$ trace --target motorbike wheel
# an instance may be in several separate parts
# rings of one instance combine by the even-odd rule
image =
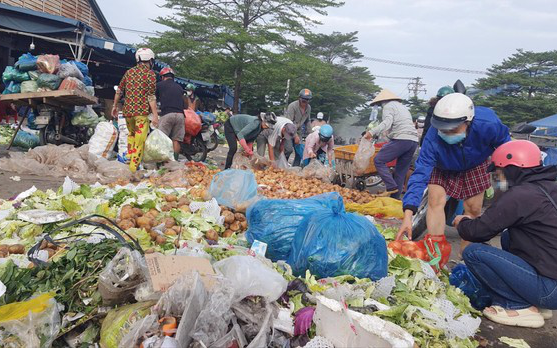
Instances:
[[[217,133],[212,133],[210,139],[206,142],[206,146],[208,151],[212,151],[218,148],[219,140],[216,134]]]
[[[365,180],[361,179],[357,179],[355,183],[355,188],[360,191],[365,191],[366,187],[366,183]]]
[[[44,127],[39,130],[39,140],[40,146],[43,146],[51,143],[55,145],[54,136],[55,131],[53,126],[49,124],[48,125]]]
[[[190,145],[181,144],[182,153],[188,160],[196,162],[203,162],[206,160],[208,151],[207,147],[203,141],[200,137],[196,137],[192,139],[192,140]]]

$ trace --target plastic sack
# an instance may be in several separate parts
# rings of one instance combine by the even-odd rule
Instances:
[[[393,218],[402,219],[404,216],[403,210],[402,201],[393,198],[387,197],[378,197],[366,203],[362,204],[356,203],[349,203],[345,204],[346,211],[359,213],[363,215],[367,215],[374,216],[380,218]]]
[[[39,70],[44,73],[49,74],[56,74],[58,71],[60,67],[60,59],[58,55],[42,55],[38,56],[36,64],[38,69]]]
[[[334,170],[330,167],[324,165],[318,160],[313,160],[306,166],[302,169],[301,176],[305,178],[316,178],[322,181],[327,183],[331,183],[334,179],[335,174]]]
[[[372,158],[375,153],[375,148],[374,143],[370,140],[362,137],[354,158],[353,163],[353,168],[355,176],[360,176],[365,174],[371,162]]]
[[[201,112],[200,114],[202,122],[205,124],[207,124],[211,125],[215,123],[216,119],[216,115],[210,112]]]
[[[118,124],[118,130],[119,134],[118,139],[118,154],[125,162],[126,158],[128,149],[128,142],[127,138],[129,134],[129,130],[128,130],[125,117],[121,114],[120,115],[119,113],[117,122]]]
[[[61,83],[59,87],[57,88],[60,90],[79,90],[83,91],[85,90],[85,86],[83,82],[78,79],[74,77],[66,77]]]
[[[173,143],[171,139],[159,129],[154,129],[148,136],[146,140],[145,145],[143,161],[146,163],[152,162],[157,163],[163,162],[174,161],[174,156]]]
[[[101,120],[90,105],[85,107],[75,107],[74,111],[74,115],[70,123],[75,126],[93,127],[97,125]]]
[[[219,204],[235,209],[244,203],[252,200],[257,197],[257,184],[254,172],[234,169],[229,169],[216,174],[213,178],[209,190],[209,194],[217,200]]]
[[[63,63],[65,64],[61,64],[59,69],[58,74],[62,79],[64,79],[68,77],[72,77],[76,78],[82,81],[84,77],[80,70],[79,70],[75,64],[69,63]]]
[[[38,130],[38,128],[35,122],[36,121],[36,117],[35,112],[31,109],[28,114],[27,119],[27,127],[32,130]]]
[[[101,122],[95,127],[95,131],[89,142],[89,153],[93,154],[100,157],[109,158],[111,155],[117,139],[118,133],[115,127],[109,122]]]
[[[144,281],[148,272],[145,260],[137,250],[132,250],[126,247],[122,247],[99,275],[98,288],[105,305],[111,305],[124,303],[133,298],[133,293],[136,287]]]
[[[61,325],[61,323],[58,306],[52,294],[43,294],[27,301],[11,303],[0,307],[0,340],[2,347],[35,347],[46,348],[51,347],[54,340],[58,335]]]
[[[83,82],[85,85],[85,86],[91,87],[89,86],[93,86],[93,82],[90,76],[85,76],[84,75]]]
[[[295,275],[304,275],[307,269],[318,278],[324,278],[345,275],[350,275],[360,278],[369,278],[373,280],[377,280],[387,275],[387,252],[385,240],[373,223],[364,217],[353,213],[345,213],[342,199],[338,199],[338,204],[332,205],[330,209],[318,210],[303,220],[296,232],[292,245],[292,249],[288,262],[291,266]]]
[[[286,291],[288,283],[277,271],[268,267],[256,258],[251,256],[233,256],[217,262],[213,265],[214,269],[222,274],[230,280],[235,292],[235,300],[239,301],[249,296],[258,296],[265,297],[269,303],[275,301]]]
[[[32,81],[25,81],[21,83],[20,89],[21,93],[29,93],[36,92],[38,88],[38,85],[36,81],[30,80]]]
[[[40,145],[40,141],[38,136],[34,134],[33,134],[20,130],[17,134],[14,140],[13,145],[24,149],[31,149]]]
[[[19,71],[19,70],[11,66],[7,66],[4,71],[2,75],[2,80],[5,84],[8,82],[12,81],[17,82],[21,82],[30,80],[29,74],[26,72]]]
[[[53,74],[43,73],[38,77],[37,81],[38,87],[45,88],[47,88],[51,90],[57,90],[61,84],[61,80],[59,76]]]
[[[118,348],[119,343],[122,339],[130,330],[134,323],[141,320],[149,314],[151,310],[151,307],[156,303],[153,301],[146,302],[141,302],[116,308],[109,311],[106,317],[103,321],[100,334],[100,345],[104,348]]]
[[[268,159],[255,153],[249,157],[241,150],[234,155],[232,164],[231,169],[250,170],[264,170],[272,166],[272,162]]]
[[[482,310],[486,307],[490,306],[492,302],[492,299],[489,293],[483,286],[481,283],[464,264],[459,264],[453,268],[449,278],[450,284],[460,289],[470,300],[471,305],[478,310]]]
[[[276,168],[282,169],[286,169],[290,167],[290,166],[283,151],[281,152],[279,156],[278,160],[275,161],[275,164]]]
[[[89,95],[91,96],[95,96],[95,91],[94,87],[90,86],[86,86],[85,88],[85,92]]]
[[[36,81],[41,74],[38,70],[32,70],[34,71],[29,71],[28,74],[30,78],[32,81]]]
[[[37,68],[37,57],[36,57],[29,53],[24,53],[26,54],[21,55],[18,60],[14,65],[18,70],[26,72],[29,71],[36,70]]]
[[[191,110],[187,109],[188,110],[184,110],[185,120],[185,125],[186,135],[188,135],[192,137],[196,136],[200,131],[202,125],[200,116],[195,112]]]
[[[317,211],[329,208],[332,205],[337,204],[341,197],[338,193],[332,192],[319,195],[304,199],[286,200],[273,199],[261,200],[250,207],[247,212],[248,229],[246,233],[247,240],[252,243],[256,240],[267,243],[267,251],[265,256],[273,261],[283,260],[287,260],[290,254],[295,233],[298,227],[305,218],[313,214]]]
[[[77,61],[70,61],[69,64],[71,64],[77,67],[77,68],[81,73],[83,77],[88,76],[89,74],[89,70],[87,65],[81,62]]]
[[[444,267],[449,260],[452,248],[450,244],[446,239],[444,235],[436,236],[427,233],[422,240],[416,241],[411,241],[407,240],[401,241],[391,241],[387,246],[397,254],[413,258],[417,258],[427,262],[437,271]]]
[[[11,94],[20,93],[21,89],[21,84],[13,81],[10,81],[6,86],[2,94]]]

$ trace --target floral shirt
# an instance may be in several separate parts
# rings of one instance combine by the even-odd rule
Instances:
[[[156,86],[156,75],[146,64],[140,64],[126,71],[119,85],[119,88],[125,97],[123,111],[124,117],[142,116],[146,116],[150,114],[149,99],[151,97],[155,98]]]

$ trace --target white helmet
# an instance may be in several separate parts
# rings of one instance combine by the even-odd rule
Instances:
[[[452,93],[445,96],[437,102],[433,112],[433,116],[431,120],[431,125],[439,130],[449,130],[454,129],[465,122],[470,121],[474,118],[474,105],[472,100],[466,95],[459,93]]]
[[[138,48],[135,54],[135,57],[137,62],[146,62],[151,60],[155,58],[155,54],[154,53],[151,49],[147,48]]]
[[[319,120],[323,120],[324,118],[324,114],[322,112],[318,112],[320,113],[317,113],[316,118]]]

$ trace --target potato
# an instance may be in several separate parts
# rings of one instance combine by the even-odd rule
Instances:
[[[172,194],[168,194],[166,195],[165,196],[165,200],[168,202],[175,202],[179,199],[178,198],[176,195]]]
[[[166,229],[164,232],[165,235],[172,236],[177,236],[177,232],[175,230],[171,229]]]
[[[48,257],[50,258],[54,256],[56,252],[56,250],[49,248],[45,248],[47,249],[43,249],[48,252]]]
[[[123,220],[117,225],[123,230],[128,230],[128,229],[136,227],[135,222],[133,219],[125,219],[127,220]]]
[[[236,232],[239,231],[241,226],[240,227],[240,222],[238,221],[236,221],[230,225],[230,228],[231,230]]]
[[[209,240],[218,241],[218,233],[216,231],[212,230],[208,230],[205,234],[205,238]]]
[[[157,235],[156,241],[155,239],[156,244],[161,245],[165,244],[167,240],[166,237],[159,235],[158,237]]]
[[[231,237],[235,232],[231,230],[227,229],[229,230],[225,230],[224,234],[223,232],[223,237],[226,238]]]
[[[178,207],[178,203],[176,201],[174,202],[167,203],[169,204],[171,208],[176,208]]]
[[[133,208],[133,212],[136,217],[139,217],[143,216],[143,211],[139,208]]]
[[[164,219],[163,222],[165,225],[165,226],[167,229],[172,227],[176,225],[174,218],[170,217],[168,217]]]
[[[246,219],[245,215],[240,213],[236,213],[235,215],[234,213],[235,220],[238,221],[245,221]]]
[[[241,230],[243,231],[247,230],[248,226],[248,224],[246,220],[240,222]]]
[[[191,211],[189,207],[189,205],[183,205],[179,207],[180,210],[187,213],[190,213]]]
[[[157,217],[159,215],[159,211],[158,210],[153,208],[154,209],[150,209],[148,213],[154,216],[155,217]]]
[[[153,241],[155,241],[159,235],[157,232],[153,231],[149,232],[152,242]]]
[[[173,208],[170,205],[166,204],[162,206],[161,209],[163,212],[167,212],[171,210]]]
[[[183,197],[182,195],[178,201],[178,204],[179,206],[188,205],[192,202],[184,195]]]
[[[148,230],[153,227],[154,220],[144,216],[137,218],[137,225],[140,229],[141,228]]]
[[[131,219],[135,217],[135,215],[132,209],[130,208],[131,209],[122,210],[120,214],[120,219],[123,220]]]
[[[0,245],[0,252],[7,254],[9,251],[9,246],[7,245]]]
[[[228,211],[226,212],[224,212],[223,215],[225,217],[224,222],[227,224],[231,224],[233,223],[235,219],[235,215],[232,213]]]
[[[47,241],[43,239],[41,242],[39,249],[42,250],[47,248],[48,247],[48,243]]]
[[[12,254],[23,254],[25,253],[25,249],[24,245],[18,244],[13,244],[15,245],[10,245],[8,248],[9,253]]]
[[[150,249],[145,250],[145,254],[151,254],[155,252],[156,251],[152,248],[148,248]]]
[[[177,225],[173,226],[172,229],[178,233],[180,233],[182,229],[181,226]]]

